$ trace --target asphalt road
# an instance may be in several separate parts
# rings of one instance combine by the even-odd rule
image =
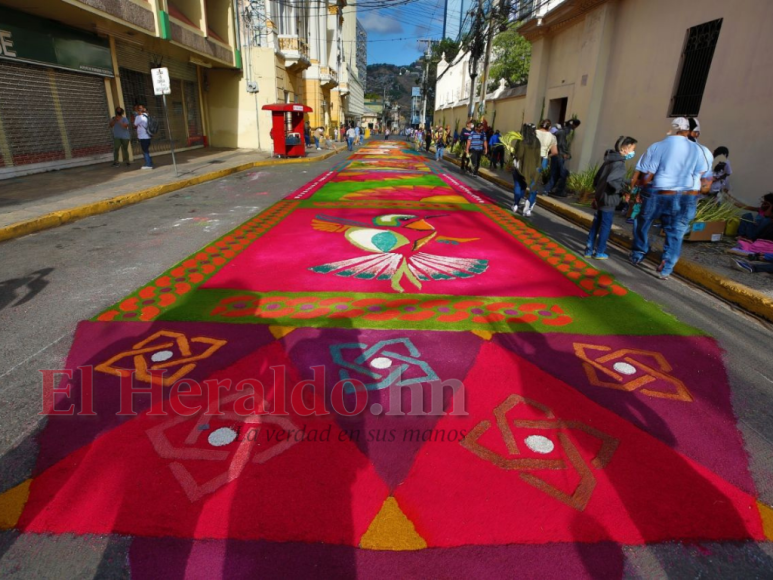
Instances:
[[[30,472],[35,455],[31,435],[41,427],[41,369],[62,368],[78,321],[91,317],[212,240],[220,236],[344,159],[345,153],[322,162],[253,170],[149,200],[117,211],[0,244],[0,479],[22,480]],[[611,259],[602,265],[628,287],[685,322],[715,337],[725,351],[725,362],[733,392],[733,406],[751,458],[751,466],[761,501],[773,506],[773,367],[771,363],[772,327],[675,278],[665,282],[657,280],[651,268],[635,269],[628,265],[623,251],[612,247]],[[22,577],[124,577],[128,572],[125,558],[128,538],[18,536],[17,532],[1,532],[0,537],[0,578],[16,571]],[[770,544],[715,545],[695,547],[668,544],[654,547],[626,549],[626,576],[631,577],[764,577],[773,577],[773,551]],[[557,241],[580,253],[585,246],[583,230],[538,208],[530,221]],[[511,194],[480,179],[465,177],[463,181],[508,205]],[[458,168],[446,163],[443,169],[458,176]]]

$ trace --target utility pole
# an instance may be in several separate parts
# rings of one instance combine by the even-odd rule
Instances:
[[[430,39],[420,39],[419,42],[427,42],[427,49],[425,55],[425,68],[422,81],[422,107],[421,124],[426,130],[426,117],[427,99],[429,76],[429,66],[431,59],[431,46],[433,41]]]
[[[471,58],[470,63],[471,90],[470,97],[470,101],[468,109],[468,118],[473,118],[475,114],[476,88],[475,80],[478,75],[478,68],[479,60],[484,51],[483,40],[481,33],[483,24],[484,14],[484,0],[478,0],[478,5],[472,27],[470,38],[471,38],[470,51]]]
[[[486,108],[486,88],[488,81],[488,77],[491,53],[496,11],[492,3],[490,11],[486,41],[486,48],[481,86],[481,102],[479,110],[479,118],[482,118]]]

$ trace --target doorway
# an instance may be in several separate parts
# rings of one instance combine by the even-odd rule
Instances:
[[[548,118],[555,124],[559,124],[563,125],[566,119],[566,116],[568,104],[568,96],[563,98],[553,99],[549,100],[548,113],[547,119]]]

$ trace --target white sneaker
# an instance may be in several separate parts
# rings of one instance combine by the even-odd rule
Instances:
[[[144,170],[151,170],[155,168],[152,166],[142,166],[141,169]]]
[[[319,147],[317,147],[316,150],[321,150],[321,148]]]
[[[526,209],[528,210],[525,210],[523,215],[526,217],[531,217],[532,213],[531,209]]]

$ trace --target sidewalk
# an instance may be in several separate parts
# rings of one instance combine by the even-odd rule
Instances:
[[[676,274],[692,282],[751,313],[773,322],[773,294],[769,281],[764,274],[745,274],[730,268],[730,255],[720,254],[727,245],[714,244],[706,250],[706,256],[697,256],[699,247],[685,242],[682,257],[674,270]],[[539,195],[537,203],[538,206],[546,209],[588,230],[593,218],[591,209],[572,203],[571,198],[558,198]],[[505,189],[512,193],[512,177],[507,170],[480,168],[480,177]],[[631,227],[624,223],[619,226],[617,222],[613,227],[610,240],[625,248],[630,248],[632,242]],[[458,166],[460,164],[457,157],[446,154],[443,159]],[[657,258],[651,252],[647,259],[656,263]]]
[[[141,170],[141,160],[137,160],[130,166],[113,167],[111,162],[37,174],[0,181],[0,241],[16,237],[114,209],[189,186],[215,179],[253,167],[290,163],[309,162],[325,159],[346,148],[345,144],[336,144],[336,150],[322,150],[308,149],[306,159],[272,159],[267,152],[255,150],[241,150],[206,148],[186,151],[176,154],[178,176],[173,169],[171,154],[155,156],[156,170]]]

